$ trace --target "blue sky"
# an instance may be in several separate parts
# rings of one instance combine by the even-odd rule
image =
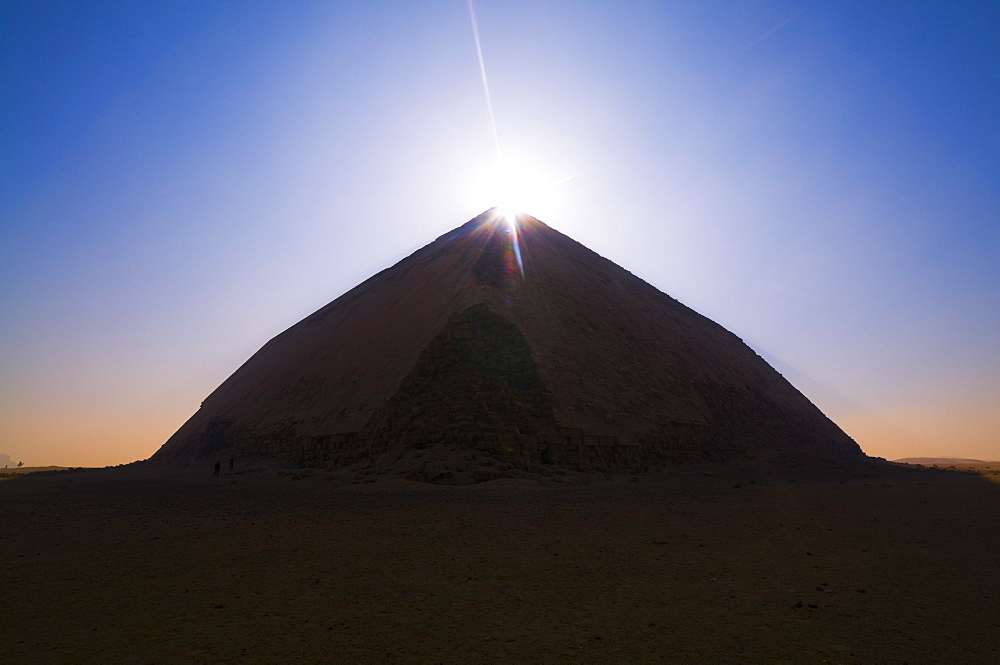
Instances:
[[[0,331],[0,452],[35,464],[113,464],[147,457],[195,410],[204,397],[269,338],[373,274],[492,205],[481,179],[497,158],[466,1],[423,2],[5,3],[0,10]],[[546,183],[528,211],[737,333],[873,454],[1000,457],[1000,40],[1000,4],[953,2],[505,2],[474,3],[502,155]]]

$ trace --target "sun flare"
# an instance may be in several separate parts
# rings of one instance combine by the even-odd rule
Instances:
[[[559,203],[559,187],[573,177],[555,175],[538,166],[532,160],[504,157],[482,165],[474,171],[470,189],[471,203],[478,207],[495,207],[507,220],[514,220],[517,213],[525,213],[538,217],[550,214]]]
[[[514,228],[516,227],[518,220],[517,216],[518,214],[518,210],[512,207],[496,206],[495,211],[498,218],[509,227]]]

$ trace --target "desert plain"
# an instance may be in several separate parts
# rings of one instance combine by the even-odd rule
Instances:
[[[0,615],[0,663],[668,663],[996,663],[1000,642],[1000,464],[949,469],[891,465],[839,477],[773,477],[739,468],[696,468],[639,476],[567,475],[541,479],[508,479],[457,487],[393,479],[358,483],[329,471],[285,468],[273,459],[240,459],[213,478],[211,464],[137,464],[114,468],[25,474],[0,481],[2,608]]]

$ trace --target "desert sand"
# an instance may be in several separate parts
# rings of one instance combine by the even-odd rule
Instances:
[[[323,471],[281,470],[265,460],[240,460],[213,479],[211,464],[180,466],[142,464],[112,469],[31,474],[0,482],[3,609],[0,624],[0,662],[21,663],[995,663],[1000,646],[1000,482],[1000,465],[981,465],[968,472],[911,467],[838,479],[772,479],[725,467],[635,477],[566,475],[560,482],[513,479],[456,487],[397,480],[354,485]]]

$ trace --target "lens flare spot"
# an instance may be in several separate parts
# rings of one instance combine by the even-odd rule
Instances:
[[[518,216],[515,210],[508,208],[498,208],[497,213],[501,221],[505,226],[504,230],[508,237],[508,248],[505,254],[507,255],[507,269],[510,274],[516,269],[520,274],[523,279],[525,275],[521,252],[518,228]]]

